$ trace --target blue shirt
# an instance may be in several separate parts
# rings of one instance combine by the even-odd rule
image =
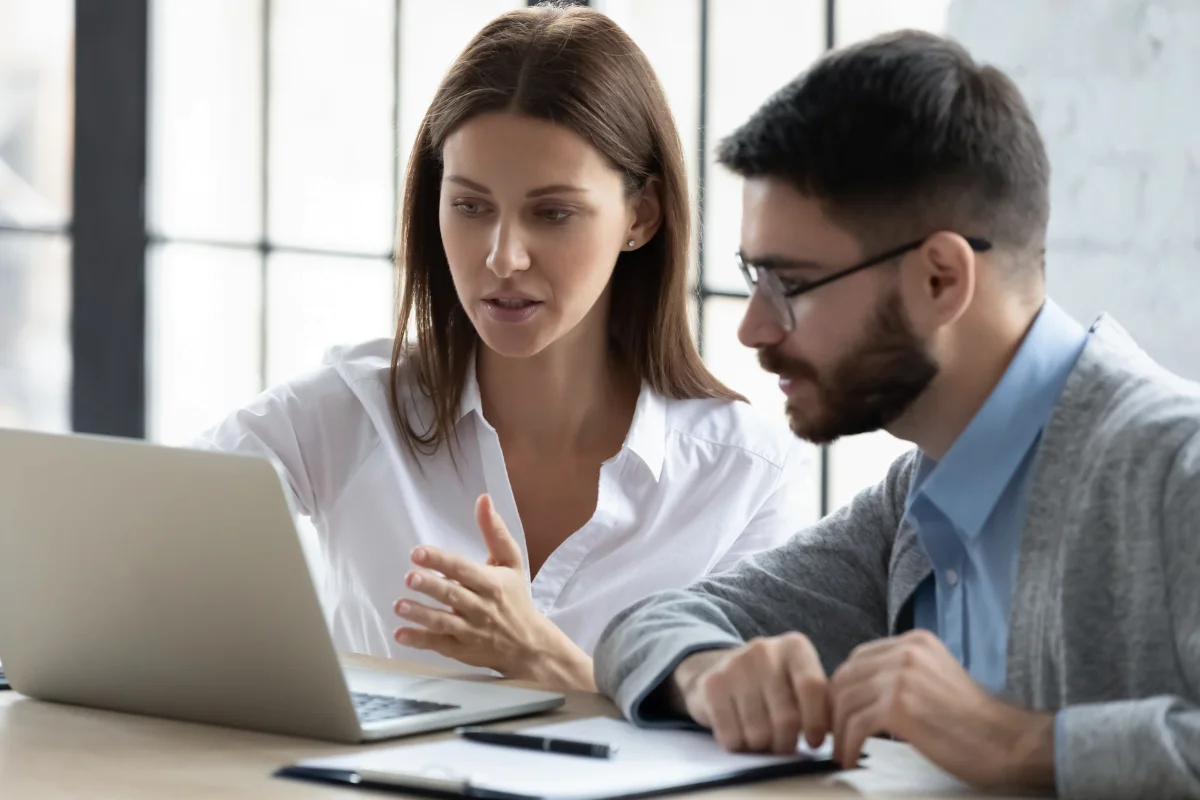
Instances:
[[[940,462],[921,455],[906,503],[905,523],[913,526],[935,570],[914,594],[914,625],[934,632],[979,684],[995,694],[1004,690],[1008,621],[1020,543],[1038,444],[1067,379],[1087,340],[1087,331],[1055,304],[1047,300],[996,388]]]

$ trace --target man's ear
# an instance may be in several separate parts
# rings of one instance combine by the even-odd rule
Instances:
[[[967,241],[960,235],[942,231],[929,236],[919,250],[913,253],[906,265],[904,281],[907,305],[914,328],[923,335],[952,324],[959,319],[971,304],[977,287],[977,255]]]
[[[663,214],[662,181],[658,175],[652,175],[647,180],[641,191],[633,198],[634,206],[634,219],[625,242],[627,246],[630,241],[635,243],[627,249],[635,249],[642,246],[652,238],[662,226]]]

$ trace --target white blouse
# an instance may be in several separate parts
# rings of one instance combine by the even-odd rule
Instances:
[[[326,567],[321,594],[334,640],[340,651],[452,664],[438,655],[399,646],[391,634],[400,623],[392,608],[399,597],[418,597],[403,584],[414,546],[432,544],[483,562],[489,556],[474,520],[474,500],[486,491],[526,557],[526,545],[497,432],[484,418],[474,370],[469,370],[456,429],[460,447],[455,467],[443,446],[435,455],[414,457],[395,430],[386,401],[391,340],[332,350],[318,371],[265,392],[201,438],[196,446],[273,457],[287,475],[294,510],[312,519]],[[658,590],[682,587],[703,576],[729,568],[744,556],[779,545],[811,518],[805,471],[812,467],[804,449],[783,425],[770,423],[747,404],[720,400],[667,400],[644,387],[622,450],[601,466],[595,515],[551,553],[530,585],[534,605],[589,655],[606,623],[621,609]],[[417,397],[420,419],[431,418],[432,408],[401,365],[401,398]]]

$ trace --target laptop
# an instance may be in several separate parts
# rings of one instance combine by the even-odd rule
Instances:
[[[370,741],[550,710],[564,703],[562,694],[499,685],[486,680],[453,680],[343,665],[335,650],[284,491],[282,474],[269,459],[158,446],[135,440],[0,430],[0,660],[13,690],[43,700],[341,742]]]

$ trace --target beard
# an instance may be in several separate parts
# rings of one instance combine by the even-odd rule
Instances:
[[[894,290],[879,302],[858,345],[822,376],[810,362],[783,356],[774,348],[761,349],[758,355],[761,366],[767,371],[795,381],[807,381],[816,388],[816,400],[802,405],[789,397],[787,408],[790,427],[796,436],[818,445],[830,444],[842,437],[877,431],[891,424],[912,405],[938,373],[938,365],[909,324],[898,292]]]

